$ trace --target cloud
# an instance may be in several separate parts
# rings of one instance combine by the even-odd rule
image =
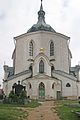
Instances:
[[[63,7],[68,7],[69,2],[71,1],[69,0],[63,0]]]
[[[6,16],[4,12],[2,11],[0,11],[0,20],[4,20]]]

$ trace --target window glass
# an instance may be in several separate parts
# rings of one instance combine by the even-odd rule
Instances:
[[[50,56],[53,56],[54,54],[54,44],[51,40],[50,47]]]
[[[33,42],[31,41],[29,45],[29,55],[32,56],[33,56]]]
[[[44,63],[42,59],[39,64],[39,73],[44,73]]]

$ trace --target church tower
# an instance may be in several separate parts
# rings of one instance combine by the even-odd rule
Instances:
[[[37,75],[39,73],[40,69],[39,67],[40,61],[43,61],[44,65],[44,73],[47,75],[51,76],[51,71],[52,69],[59,70],[69,73],[69,69],[71,58],[71,56],[69,48],[68,41],[70,38],[66,36],[56,32],[50,25],[46,24],[45,19],[45,13],[43,9],[42,0],[41,3],[40,9],[38,13],[38,22],[31,27],[27,32],[27,33],[24,34],[14,38],[16,41],[16,47],[13,56],[14,65],[15,69],[15,74],[16,74],[23,71],[28,70],[31,66],[33,71],[33,76]]]

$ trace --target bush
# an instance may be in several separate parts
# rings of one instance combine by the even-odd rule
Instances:
[[[13,90],[12,90],[9,95],[9,102],[17,102],[18,101],[18,97],[14,92]]]
[[[21,99],[27,99],[27,92],[24,90],[22,90],[19,97]]]
[[[3,103],[16,104],[25,104],[27,101],[27,92],[24,90],[22,90],[19,96],[16,95],[13,90],[9,93],[9,97],[5,97],[3,101]]]
[[[15,95],[14,91],[12,90],[9,94],[9,98],[12,98],[13,99]]]

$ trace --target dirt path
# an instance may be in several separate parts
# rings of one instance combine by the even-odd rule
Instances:
[[[27,110],[28,114],[27,120],[59,120],[59,119],[55,112],[54,107],[54,102],[52,101],[46,101],[44,102],[43,102],[41,106],[38,107],[33,109],[29,109]]]

